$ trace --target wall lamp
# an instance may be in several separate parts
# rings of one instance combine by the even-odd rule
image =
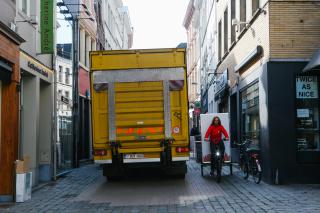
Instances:
[[[86,9],[88,10],[87,6],[84,4],[66,4],[63,2],[57,2],[56,6],[57,5],[59,7],[69,5],[80,5]]]
[[[73,21],[75,19],[72,17],[67,17],[63,20],[69,21]],[[80,19],[88,19],[93,22],[94,22],[94,19],[91,17],[87,18],[77,18]]]
[[[91,13],[87,10],[85,11],[71,12],[68,10],[60,10],[59,13],[64,14],[79,13],[85,13],[89,16],[91,16]]]

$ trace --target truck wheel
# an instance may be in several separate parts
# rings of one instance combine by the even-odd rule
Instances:
[[[106,176],[107,181],[110,182],[118,181],[122,178],[119,176],[113,176],[110,175]]]
[[[179,174],[174,176],[178,179],[185,179],[185,174]]]

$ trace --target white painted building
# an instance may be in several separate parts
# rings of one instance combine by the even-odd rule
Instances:
[[[105,39],[105,49],[110,50],[125,49],[129,49],[132,47],[133,37],[133,29],[131,25],[130,17],[128,7],[124,6],[122,0],[102,0],[102,9],[101,14],[104,31]]]
[[[58,117],[65,116],[72,116],[72,80],[73,82],[72,73],[72,61],[69,59],[62,57],[58,55],[56,59],[56,70],[57,70],[56,74],[57,82],[57,111],[58,109],[57,115]]]
[[[215,70],[217,65],[216,48],[215,42],[217,38],[216,25],[216,13],[215,8],[216,0],[197,0],[195,4],[198,11],[196,19],[198,19],[198,27],[200,47],[200,70],[201,92],[201,101],[203,113],[208,112],[215,112],[216,108],[214,102],[214,81],[215,75],[213,74]]]

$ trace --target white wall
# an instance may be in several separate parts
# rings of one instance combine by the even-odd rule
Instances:
[[[56,72],[57,78],[57,100],[58,112],[58,116],[70,116],[72,115],[71,111],[72,105],[72,85],[73,79],[72,75],[70,75],[69,76],[69,84],[66,84],[66,69],[69,68],[70,72],[70,74],[72,74],[72,61],[61,57],[57,55],[56,66],[57,71],[59,71],[59,66],[62,66],[62,71],[63,69],[62,76],[62,82],[58,82],[59,78],[58,79],[59,72]],[[69,92],[69,105],[66,104],[61,101],[61,95],[65,96],[65,91]],[[58,90],[62,91],[60,96],[58,92]]]
[[[105,45],[107,49],[114,49],[112,50],[121,49],[128,49],[129,45],[128,34],[132,34],[131,25],[130,19],[128,11],[124,8],[121,0],[102,0],[102,21],[104,25],[105,35],[107,44]]]

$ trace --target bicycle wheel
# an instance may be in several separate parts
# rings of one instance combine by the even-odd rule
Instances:
[[[249,175],[249,168],[248,163],[244,163],[243,166],[243,175],[244,179],[248,179]]]
[[[218,183],[221,181],[221,176],[222,164],[221,159],[219,159],[216,166],[217,174],[216,179]]]
[[[259,160],[257,158],[253,164],[252,173],[253,178],[255,183],[259,184],[261,180],[262,176],[262,172]]]

